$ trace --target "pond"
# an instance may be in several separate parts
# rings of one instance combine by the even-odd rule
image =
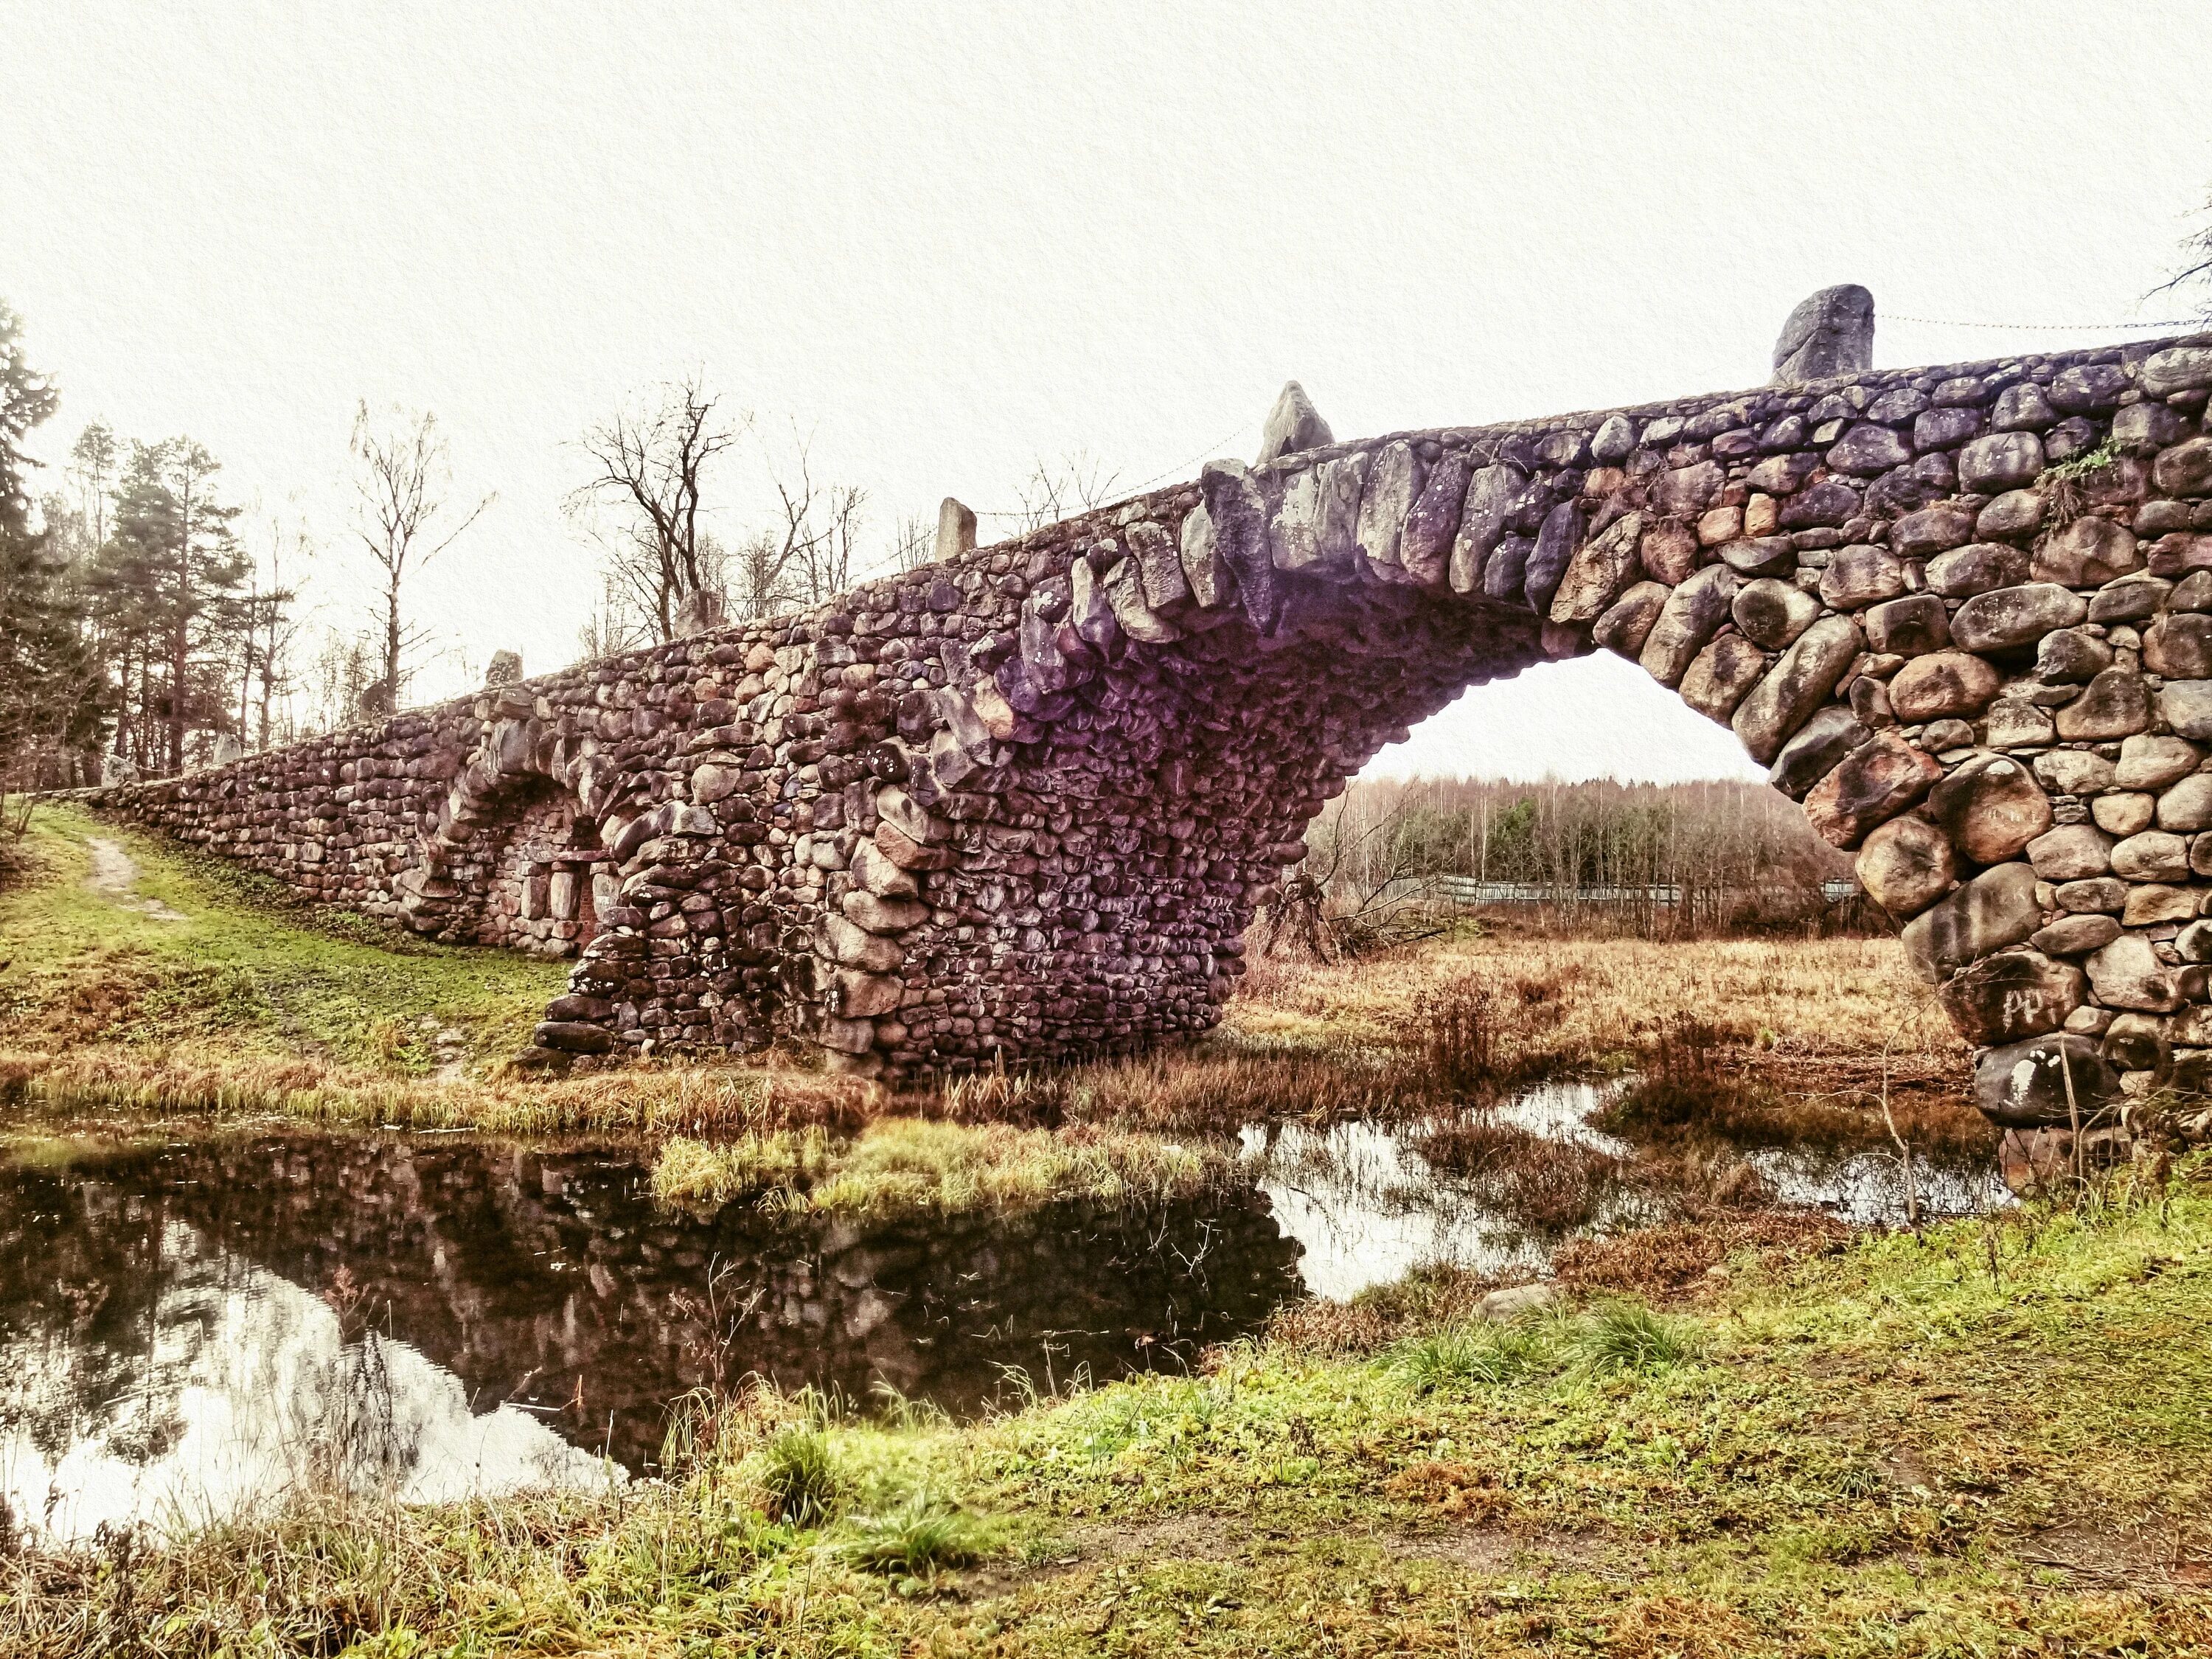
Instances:
[[[815,1216],[770,1218],[741,1204],[702,1215],[654,1204],[647,1153],[629,1146],[523,1144],[470,1135],[264,1131],[186,1140],[25,1143],[0,1164],[0,1491],[15,1525],[53,1536],[85,1535],[104,1522],[185,1523],[300,1481],[368,1481],[413,1501],[619,1480],[653,1470],[672,1401],[757,1374],[786,1389],[811,1384],[866,1407],[897,1395],[965,1416],[1135,1370],[1188,1368],[1202,1346],[1255,1331],[1286,1300],[1346,1296],[1427,1261],[1540,1271],[1559,1237],[1528,1231],[1486,1203],[1482,1187],[1432,1167],[1418,1149],[1423,1126],[1250,1128],[1237,1185],[1200,1201],[1146,1211],[1079,1206],[862,1224]],[[1759,1155],[1783,1195],[1870,1221],[1902,1212],[1896,1164]],[[1540,1137],[1627,1153],[1583,1121],[1600,1097],[1582,1085],[1538,1089],[1498,1109]],[[1602,1195],[1578,1231],[1658,1214],[1664,1202],[1626,1188]],[[1937,1206],[1966,1211],[1995,1197],[1986,1173],[1955,1171],[1936,1184]]]

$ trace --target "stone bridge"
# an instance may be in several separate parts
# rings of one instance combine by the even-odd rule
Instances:
[[[1625,655],[1739,739],[1860,872],[1981,1060],[1984,1106],[2011,1122],[2043,1121],[2212,1070],[2212,923],[2198,921],[2212,876],[2212,437],[2203,431],[2212,335],[1931,368],[1869,371],[1871,299],[1841,289],[1799,308],[1769,386],[1608,411],[1338,443],[1293,387],[1277,409],[1261,457],[983,549],[968,546],[952,502],[938,563],[865,586],[812,612],[702,634],[167,781],[100,791],[102,804],[278,876],[310,898],[359,908],[429,935],[575,957],[570,987],[538,1030],[541,1059],[744,1048],[797,1033],[867,1075],[916,1082],[963,1068],[1127,1051],[1212,1027],[1243,966],[1246,926],[1301,854],[1304,826],[1373,754],[1471,686],[1601,648]]]

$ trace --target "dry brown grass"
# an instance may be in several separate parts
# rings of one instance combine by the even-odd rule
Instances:
[[[1909,1136],[1939,1140],[1978,1131],[1960,1115],[1968,1053],[1927,989],[1911,974],[1898,941],[1854,938],[1655,942],[1631,939],[1454,938],[1355,963],[1322,964],[1256,960],[1224,1024],[1225,1036],[1249,1049],[1312,1054],[1350,1044],[1416,1050],[1453,1040],[1435,1034],[1439,1004],[1470,986],[1489,990],[1492,1013],[1513,1017],[1486,1035],[1480,1062],[1509,1079],[1567,1071],[1620,1071],[1642,1065],[1686,1016],[1709,1028],[1727,1065],[1767,1097],[1823,1124],[1832,1144],[1852,1144],[1884,1085]]]
[[[1704,1214],[1696,1218],[1647,1227],[1615,1236],[1570,1239],[1555,1255],[1553,1268],[1562,1283],[1580,1293],[1600,1291],[1632,1293],[1653,1301],[1664,1301],[1719,1286],[1713,1272],[1740,1252],[1747,1252],[1767,1271],[1814,1255],[1840,1252],[1850,1239],[1850,1228],[1834,1217],[1802,1212],[1755,1210],[1733,1215]]]
[[[279,1117],[332,1125],[444,1128],[468,1127],[499,1133],[609,1132],[729,1135],[811,1125],[855,1129],[874,1111],[877,1091],[863,1082],[832,1077],[789,1062],[744,1065],[644,1065],[561,1080],[510,1072],[485,1079],[408,1079],[306,1057],[289,1059],[238,1056],[194,1045],[173,1048],[105,1047],[54,1053],[0,1049],[0,1103],[21,1103],[50,1117],[113,1114],[197,1116],[216,1120]]]

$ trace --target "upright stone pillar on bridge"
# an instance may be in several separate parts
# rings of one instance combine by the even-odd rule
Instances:
[[[976,545],[977,521],[975,514],[957,500],[948,496],[941,501],[934,546],[934,559],[940,563],[949,562],[973,550]]]
[[[99,799],[292,883],[434,935],[580,954],[540,1034],[546,1060],[752,1045],[779,1030],[811,1038],[849,1070],[913,1082],[974,1066],[1130,1051],[1211,1027],[1243,968],[1245,927],[1301,853],[1304,826],[1386,741],[1476,685],[1553,656],[1612,650],[1734,732],[1900,923],[1908,956],[1980,1055],[1980,1101],[2000,1122],[2033,1130],[2162,1087],[2212,1085],[2212,334],[1931,368],[1868,368],[1871,300],[1844,288],[1801,306],[1782,337],[1776,385],[1622,409],[1336,443],[1295,386],[1279,402],[1258,465],[1219,461],[1179,483],[982,549],[948,502],[945,559],[846,593],[807,615],[723,628],[173,781],[104,790]],[[524,920],[513,891],[550,869],[576,876],[575,917]]]

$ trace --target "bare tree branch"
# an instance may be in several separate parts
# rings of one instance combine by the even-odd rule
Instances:
[[[443,493],[451,484],[448,447],[430,410],[410,416],[396,409],[386,424],[375,424],[365,399],[359,404],[350,447],[356,460],[355,532],[384,577],[384,595],[375,614],[383,629],[383,695],[388,707],[397,707],[407,678],[404,657],[426,636],[403,621],[403,590],[406,579],[447,550],[496,499],[496,492],[485,495],[441,537],[434,529],[447,510]]]
[[[569,514],[599,544],[607,571],[643,617],[645,627],[658,641],[674,638],[685,603],[701,593],[723,599],[722,575],[710,536],[702,524],[710,467],[717,457],[734,447],[752,420],[748,413],[730,424],[719,417],[720,398],[705,391],[696,374],[635,398],[584,434],[580,446],[593,465],[593,474],[568,496]]]

